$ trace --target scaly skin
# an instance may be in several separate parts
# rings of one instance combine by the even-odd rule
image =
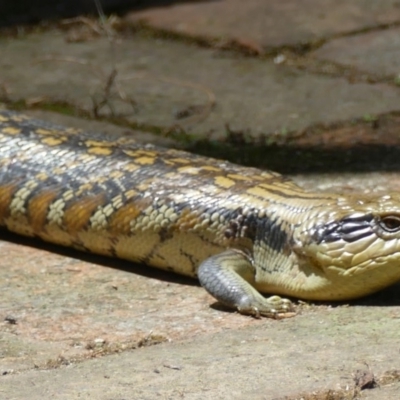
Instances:
[[[284,295],[313,300],[340,300],[356,298],[376,291],[400,280],[400,198],[397,194],[378,197],[348,197],[332,194],[307,193],[290,181],[278,174],[240,166],[179,151],[133,144],[128,141],[107,139],[98,134],[90,134],[37,121],[16,113],[0,110],[0,226],[16,233],[95,253],[129,260],[199,278],[202,285],[221,302],[246,314],[273,316],[290,316],[292,309],[290,302],[277,296]],[[269,298],[260,295],[258,291],[276,295]]]

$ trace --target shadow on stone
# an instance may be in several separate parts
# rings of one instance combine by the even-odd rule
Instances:
[[[44,242],[38,239],[23,237],[0,229],[0,241],[6,241],[55,253],[67,257],[71,257],[83,261],[136,274],[141,276],[178,284],[190,286],[200,286],[197,280],[166,271],[136,263],[114,258],[110,258],[98,255],[87,253],[70,248],[67,248]],[[311,303],[317,305],[328,305],[334,307],[338,307],[347,304],[361,306],[400,306],[400,282],[378,292],[362,298],[341,302],[320,302],[316,301]],[[215,302],[209,306],[213,309],[229,313],[235,312],[230,308],[225,306],[219,302]],[[296,304],[298,299],[291,297],[283,296],[288,298]]]
[[[6,241],[21,245],[39,249],[60,255],[66,257],[74,258],[82,261],[120,270],[133,273],[142,276],[185,285],[198,286],[199,284],[197,280],[173,273],[155,268],[145,266],[141,264],[115,258],[109,258],[107,257],[89,253],[44,242],[39,239],[25,237],[9,232],[0,229],[0,241]]]
[[[323,149],[319,146],[274,145],[265,146],[256,144],[246,144],[239,146],[222,145],[203,141],[184,148],[189,151],[211,157],[222,158],[238,164],[249,166],[269,169],[284,174],[314,173],[371,172],[391,172],[400,171],[400,146],[359,144],[345,149],[332,147]]]

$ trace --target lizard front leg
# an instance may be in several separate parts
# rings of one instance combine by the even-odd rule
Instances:
[[[202,262],[198,270],[198,277],[201,284],[206,290],[220,302],[225,305],[238,310],[242,314],[254,315],[257,319],[261,316],[271,317],[273,318],[288,317],[294,315],[292,311],[293,307],[290,301],[276,296],[272,296],[268,298],[263,297],[252,285],[255,280],[255,268],[250,257],[242,251],[234,249],[230,249],[211,257]]]

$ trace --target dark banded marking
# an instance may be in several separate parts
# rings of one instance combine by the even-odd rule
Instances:
[[[334,221],[319,227],[316,231],[314,238],[317,243],[327,242],[327,243],[335,241],[343,240],[347,242],[353,242],[369,236],[373,233],[373,229],[371,223],[374,219],[373,214],[365,214],[365,215],[354,217],[346,217],[338,221]]]

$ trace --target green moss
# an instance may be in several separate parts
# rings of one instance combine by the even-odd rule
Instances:
[[[365,114],[363,117],[364,122],[373,122],[377,120],[378,118],[377,116],[370,114]]]

